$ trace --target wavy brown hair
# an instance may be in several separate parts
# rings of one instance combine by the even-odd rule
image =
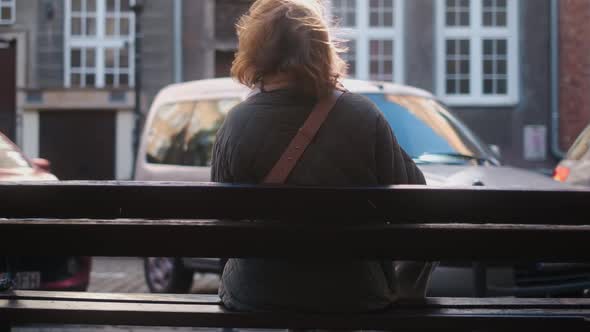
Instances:
[[[321,96],[326,94],[339,85],[338,81],[346,72],[346,64],[338,54],[341,50],[338,45],[338,41],[332,40],[330,36],[329,25],[324,18],[323,6],[319,0],[257,0],[251,7],[248,13],[241,17],[237,25],[237,30],[239,41],[238,51],[232,66],[231,73],[233,77],[246,86],[253,87],[266,75],[285,74],[295,81],[297,87],[306,95]]]

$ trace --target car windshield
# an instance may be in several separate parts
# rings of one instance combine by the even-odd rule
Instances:
[[[10,141],[1,135],[0,136],[0,169],[12,169],[16,168],[31,167],[27,161],[19,151],[16,151]]]
[[[391,127],[399,143],[404,149],[415,161],[425,163],[466,163],[472,161],[488,161],[492,159],[486,151],[483,144],[449,112],[439,103],[432,99],[419,96],[376,94],[366,94],[380,109]]]
[[[586,154],[590,148],[590,126],[585,129],[572,146],[569,152],[568,151],[567,159],[574,160],[581,160]]]

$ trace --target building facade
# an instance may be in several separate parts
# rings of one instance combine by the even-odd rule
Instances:
[[[158,90],[171,83],[228,75],[237,44],[234,24],[253,1],[246,0],[0,0],[0,130],[15,139],[29,156],[49,158],[58,177],[65,179],[126,179],[131,178],[135,119],[134,110],[134,84],[141,79],[143,114]],[[585,31],[590,31],[590,3],[586,0],[325,0],[327,13],[338,22],[337,34],[348,41],[349,51],[344,55],[350,66],[350,77],[389,81],[417,86],[430,91],[447,104],[487,143],[499,146],[506,163],[527,168],[551,168],[584,125],[589,121],[590,47]],[[136,50],[136,19],[140,25],[141,47]],[[142,10],[136,18],[133,5],[141,5]],[[139,76],[135,76],[136,60],[140,60]]]

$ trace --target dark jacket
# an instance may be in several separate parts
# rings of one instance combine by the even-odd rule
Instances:
[[[230,259],[224,269],[220,291],[220,296],[227,307],[239,310],[290,310],[348,312],[380,309],[390,304],[394,297],[392,281],[393,274],[392,262],[356,260],[309,260]],[[376,106],[364,96],[346,92],[337,103],[327,119],[287,180],[289,185],[314,186],[367,186],[393,184],[425,184],[424,176],[398,144],[386,120]],[[255,95],[233,108],[218,133],[213,153],[212,179],[216,182],[256,184],[261,183],[312,110],[317,100],[300,96],[289,90],[279,90]]]

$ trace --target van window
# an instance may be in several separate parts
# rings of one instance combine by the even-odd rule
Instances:
[[[224,99],[220,100],[192,101],[174,103],[164,105],[157,109],[148,133],[146,159],[147,163],[190,166],[211,166],[211,152],[217,131],[223,122],[228,111],[240,101],[236,99]]]
[[[30,167],[28,162],[20,152],[16,150],[9,140],[0,134],[0,169],[28,168]]]
[[[587,153],[590,148],[590,126],[585,129],[572,146],[570,150],[566,159],[573,160],[579,160]]]

